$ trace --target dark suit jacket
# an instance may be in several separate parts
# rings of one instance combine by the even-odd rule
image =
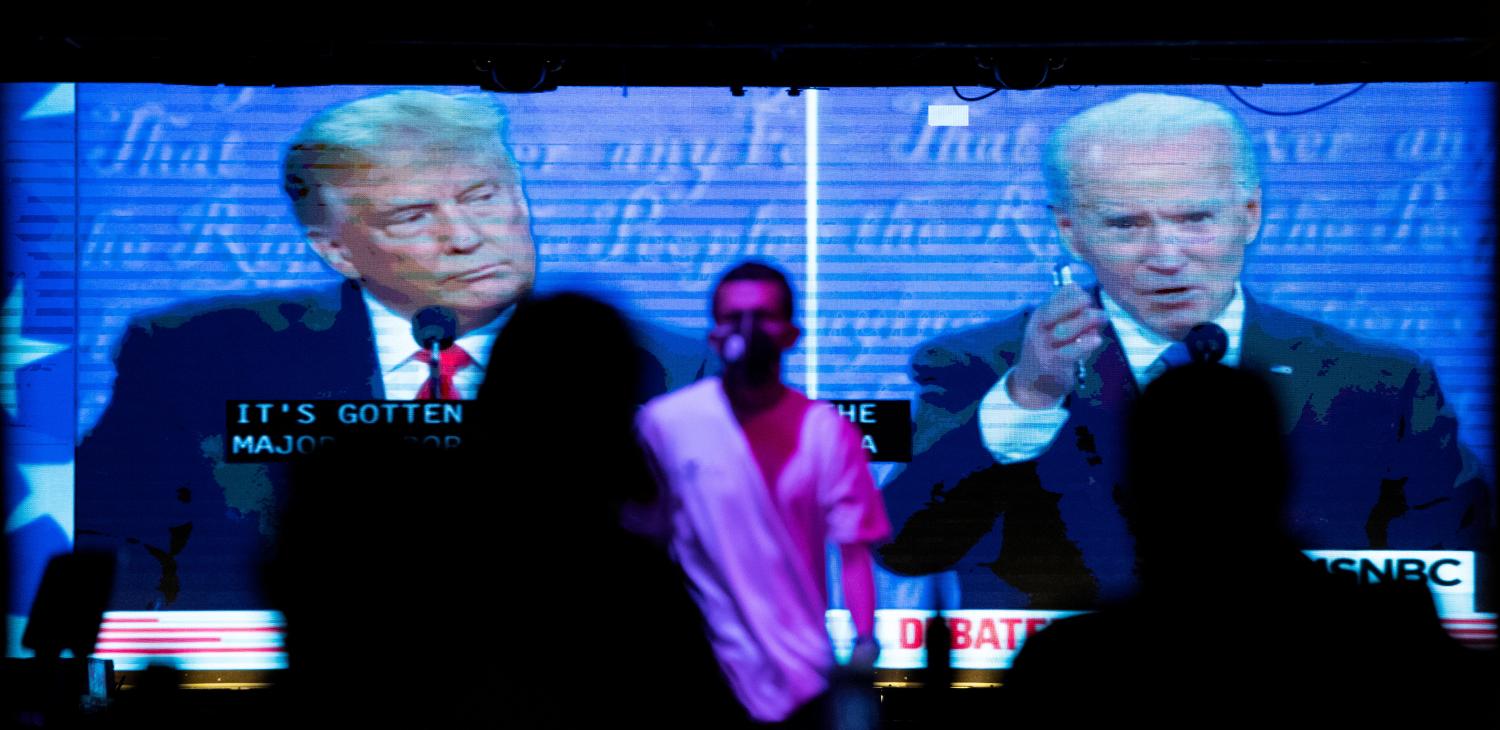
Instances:
[[[884,567],[909,576],[955,569],[959,573],[965,607],[1087,608],[1134,588],[1134,540],[1119,510],[1124,417],[1138,389],[1112,329],[1106,331],[1107,345],[1088,362],[1087,378],[1065,403],[1070,416],[1047,452],[1033,461],[999,465],[982,442],[976,407],[1018,357],[1029,310],[1000,321],[939,337],[920,346],[912,360],[913,377],[921,390],[914,417],[914,459],[883,490],[897,538],[878,552]],[[1363,340],[1326,325],[1247,298],[1240,367],[1264,373],[1277,394],[1294,461],[1289,526],[1308,548],[1473,549],[1489,525],[1488,490],[1458,439],[1456,419],[1430,367],[1412,352]]]
[[[216,299],[133,321],[122,339],[116,357],[117,376],[110,405],[79,447],[77,458],[76,520],[78,545],[119,549],[120,564],[111,608],[126,610],[260,608],[259,569],[286,498],[286,464],[224,464],[225,401],[232,399],[382,399],[383,388],[367,309],[358,287],[348,282],[335,288],[255,297]],[[704,372],[707,349],[702,343],[644,326],[641,355],[645,379],[641,401],[696,380]],[[400,539],[400,525],[372,534],[372,539]],[[408,499],[409,495],[370,495],[372,499]]]

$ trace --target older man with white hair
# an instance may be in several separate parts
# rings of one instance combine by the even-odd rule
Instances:
[[[1458,441],[1456,420],[1430,366],[1410,351],[1371,342],[1258,301],[1239,283],[1247,248],[1257,239],[1261,219],[1261,187],[1252,144],[1238,118],[1217,104],[1187,97],[1138,93],[1077,113],[1054,132],[1045,150],[1045,171],[1054,217],[1066,250],[1095,271],[1099,286],[1091,292],[1065,282],[1042,304],[997,322],[935,338],[919,347],[911,364],[919,387],[914,460],[884,490],[897,538],[879,552],[884,566],[900,574],[958,571],[965,607],[1087,608],[1128,594],[1134,587],[1134,541],[1120,512],[1118,497],[1123,470],[1123,417],[1142,387],[1174,363],[1190,328],[1211,321],[1227,335],[1221,363],[1260,373],[1270,381],[1284,416],[1282,425],[1296,456],[1288,527],[1310,548],[1472,548],[1489,524],[1487,490]],[[1204,489],[1214,489],[1214,474],[1205,474]]]

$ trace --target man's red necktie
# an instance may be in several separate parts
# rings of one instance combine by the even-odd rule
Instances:
[[[459,400],[461,396],[454,383],[454,375],[461,368],[473,362],[472,358],[460,347],[455,345],[441,351],[439,363],[440,379],[440,395],[434,395],[434,382],[430,376],[415,396],[417,400]],[[421,350],[413,358],[430,367],[432,360],[431,351]]]

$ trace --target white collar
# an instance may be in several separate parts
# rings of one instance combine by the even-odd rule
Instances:
[[[378,360],[382,373],[389,373],[400,367],[412,358],[420,348],[412,334],[410,321],[395,312],[365,289],[360,289],[370,316]],[[462,348],[480,369],[486,368],[497,334],[514,311],[516,305],[511,305],[492,321],[457,338],[455,344]]]
[[[1101,301],[1104,309],[1109,318],[1137,382],[1141,382],[1145,372],[1175,340],[1156,333],[1138,322],[1105,292],[1101,289]],[[1229,367],[1238,367],[1240,359],[1245,310],[1245,299],[1242,287],[1236,282],[1234,295],[1228,305],[1214,318],[1213,323],[1224,329],[1228,339],[1228,345],[1221,362]]]

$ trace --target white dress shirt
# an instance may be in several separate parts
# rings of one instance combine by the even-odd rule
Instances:
[[[1016,404],[1006,390],[1013,368],[1004,374],[997,385],[981,400],[979,416],[981,434],[987,448],[1000,463],[1013,463],[1037,458],[1048,449],[1068,418],[1068,411],[1062,407],[1066,395],[1049,408],[1032,410]],[[1139,386],[1143,389],[1147,383],[1146,371],[1175,340],[1151,331],[1139,323],[1106,293],[1100,291],[1103,307],[1124,351],[1130,368]],[[1229,342],[1221,363],[1232,367],[1239,366],[1245,303],[1242,289],[1237,282],[1231,303],[1212,321],[1226,331]]]
[[[366,290],[362,292],[370,316],[386,400],[412,400],[430,376],[429,365],[414,358],[421,347],[413,337],[410,320],[396,313]],[[473,399],[477,396],[497,334],[515,309],[513,304],[492,321],[457,338],[455,345],[462,348],[471,357],[471,362],[458,370],[453,377],[454,384],[463,399]]]

